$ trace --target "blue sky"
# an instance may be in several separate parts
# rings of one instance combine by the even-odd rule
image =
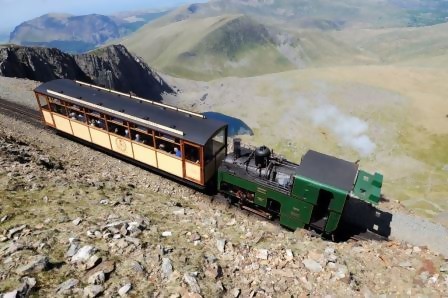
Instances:
[[[50,12],[67,13],[78,15],[92,13],[105,14],[109,14],[120,11],[124,11],[140,9],[155,8],[169,8],[188,3],[207,2],[204,0],[0,0],[0,34],[12,32],[13,28],[23,22]]]

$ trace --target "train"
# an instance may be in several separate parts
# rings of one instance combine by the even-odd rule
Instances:
[[[228,124],[188,110],[79,81],[58,79],[41,84],[34,91],[44,125],[56,130],[60,134],[124,160],[199,190],[219,192],[232,203],[244,209],[269,219],[277,219],[283,227],[292,230],[300,228],[312,229],[323,235],[333,235],[338,229],[348,201],[355,200],[374,206],[380,202],[383,177],[380,173],[371,174],[359,169],[358,162],[352,162],[311,150],[304,154],[299,164],[289,161],[266,146],[254,147],[242,144],[241,139],[228,137]]]

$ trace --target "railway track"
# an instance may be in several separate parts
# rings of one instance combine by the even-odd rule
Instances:
[[[0,98],[0,114],[2,114],[38,127],[43,127],[41,118],[41,114],[37,111],[2,98]]]

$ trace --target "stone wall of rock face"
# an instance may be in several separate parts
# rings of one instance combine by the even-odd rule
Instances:
[[[128,52],[124,46],[118,45],[113,45],[81,55],[70,55],[55,49],[36,47],[29,47],[11,46],[0,48],[0,76],[23,78],[44,82],[60,78],[84,81],[127,93],[131,92],[139,96],[155,100],[162,100],[162,93],[172,93],[173,91],[160,76],[153,71],[150,67]]]

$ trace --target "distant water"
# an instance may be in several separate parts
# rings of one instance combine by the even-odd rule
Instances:
[[[253,131],[252,130],[246,123],[241,120],[237,118],[226,115],[221,113],[213,112],[207,112],[203,113],[207,118],[212,119],[218,120],[226,123],[229,125],[228,132],[228,136],[231,137],[238,135],[253,135]]]

